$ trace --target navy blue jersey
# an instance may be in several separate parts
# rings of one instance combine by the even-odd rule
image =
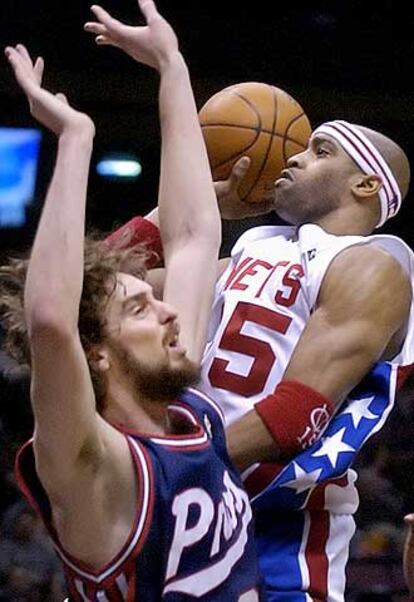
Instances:
[[[36,475],[31,441],[21,451],[17,460],[18,480],[24,492],[39,511],[52,537],[58,553],[62,559],[71,600],[75,602],[156,601],[174,602],[200,599],[206,602],[256,602],[260,600],[260,581],[253,537],[252,513],[248,499],[237,473],[230,463],[227,454],[222,420],[216,408],[201,394],[188,389],[183,395],[181,401],[170,406],[172,419],[185,425],[185,434],[166,436],[155,436],[124,432],[130,448],[140,485],[136,516],[128,541],[114,560],[99,572],[92,571],[64,551],[50,521],[50,506],[45,492]]]

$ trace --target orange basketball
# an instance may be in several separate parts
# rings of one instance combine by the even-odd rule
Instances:
[[[219,92],[209,99],[199,112],[199,116],[213,174],[214,180],[222,180],[228,177],[235,162],[241,157],[247,155],[252,161],[248,172],[240,187],[241,199],[252,204],[263,200],[264,191],[269,188],[280,175],[286,164],[287,159],[305,149],[311,132],[311,127],[308,119],[299,103],[283,90],[267,84],[254,82],[248,82],[230,86]]]

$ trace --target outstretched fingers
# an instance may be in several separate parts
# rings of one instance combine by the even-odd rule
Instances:
[[[154,1],[152,0],[138,0],[138,4],[140,9],[146,20],[148,24],[155,19],[160,18],[160,14],[159,14]]]
[[[89,22],[85,23],[84,28],[88,33],[92,33],[96,35],[106,35],[108,30],[106,26],[101,23],[95,22]]]
[[[110,35],[106,26],[100,23],[94,22],[89,22],[84,25],[84,30],[95,35],[95,43],[102,45],[106,44],[109,45],[116,45],[111,35]]]
[[[98,21],[96,22],[87,22],[84,27],[84,30],[95,35],[95,42],[100,45],[108,45],[117,46],[117,39],[119,35],[119,30],[124,25],[112,17],[108,12],[98,5],[92,5],[91,9]]]
[[[34,73],[37,80],[40,86],[42,84],[44,69],[44,61],[42,57],[38,57],[35,62],[34,67]]]
[[[44,61],[42,57],[37,58],[34,64],[29,53],[24,45],[18,43],[15,47],[9,46],[5,48],[5,55],[14,69],[19,69],[27,75],[33,75],[37,83],[41,84],[44,70]]]
[[[44,62],[42,57],[38,57],[33,65],[31,57],[25,46],[18,44],[14,47],[5,47],[5,54],[14,72],[15,79],[27,97],[32,115],[35,100],[42,94],[41,90],[44,67]]]
[[[7,46],[4,51],[6,57],[11,65],[14,67],[16,62],[15,53],[16,52],[14,48]]]
[[[5,48],[5,54],[10,63],[15,67],[18,66],[23,66],[28,63],[27,62],[21,55],[18,51],[16,47],[13,47],[9,46]]]
[[[105,9],[98,5],[92,5],[91,10],[101,25],[105,26],[105,29],[109,31],[113,30],[116,26],[120,24],[117,20],[112,17]]]
[[[19,84],[24,88],[27,83],[31,78],[32,73],[33,69],[32,65],[28,63],[26,58],[18,51],[17,47],[5,47],[5,54],[14,72],[16,78]]]
[[[31,57],[27,49],[23,44],[20,43],[15,46],[16,50],[26,63],[32,67],[33,67],[33,62]]]

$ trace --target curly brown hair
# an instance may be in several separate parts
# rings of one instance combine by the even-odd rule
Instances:
[[[78,327],[83,348],[87,354],[90,349],[104,340],[106,332],[105,307],[116,285],[116,277],[119,272],[128,273],[145,280],[147,262],[150,256],[144,245],[137,245],[131,248],[125,248],[125,240],[119,247],[91,236],[85,239],[83,285],[79,309]],[[7,264],[0,267],[0,317],[5,333],[5,346],[8,352],[19,364],[29,366],[31,362],[28,331],[24,311],[24,290],[29,258],[12,259]],[[98,374],[89,366],[98,405],[103,396],[103,385]]]

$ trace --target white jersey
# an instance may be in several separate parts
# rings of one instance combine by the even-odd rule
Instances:
[[[230,264],[218,282],[209,331],[209,339],[203,360],[202,376],[200,388],[220,405],[228,425],[254,407],[255,403],[273,392],[282,378],[294,350],[315,306],[322,280],[331,262],[343,250],[354,245],[376,245],[392,254],[403,266],[412,279],[414,274],[413,253],[401,240],[393,236],[377,235],[367,237],[355,236],[336,236],[328,234],[319,226],[307,224],[298,229],[294,227],[266,226],[252,229],[243,234],[233,248]],[[413,322],[414,312],[412,308],[409,335],[401,352],[394,361],[399,364],[412,363],[414,359]]]
[[[346,579],[345,572],[349,543],[355,528],[353,515],[358,505],[358,495],[355,486],[356,475],[351,467],[361,447],[385,422],[394,404],[396,390],[402,384],[414,361],[414,308],[412,304],[405,343],[399,355],[391,362],[378,362],[339,407],[322,436],[294,458],[282,464],[256,464],[245,471],[243,478],[255,513],[256,541],[260,564],[265,578],[268,602],[308,602],[312,600],[343,602]],[[259,227],[245,233],[235,245],[229,267],[218,283],[210,330],[210,339],[205,353],[202,376],[202,389],[219,403],[229,424],[252,409],[255,403],[272,392],[281,380],[294,350],[316,304],[322,281],[332,261],[343,250],[354,245],[375,245],[385,250],[398,260],[414,283],[414,255],[399,238],[381,235],[366,237],[329,235],[316,225],[305,225],[297,230],[292,227]]]

